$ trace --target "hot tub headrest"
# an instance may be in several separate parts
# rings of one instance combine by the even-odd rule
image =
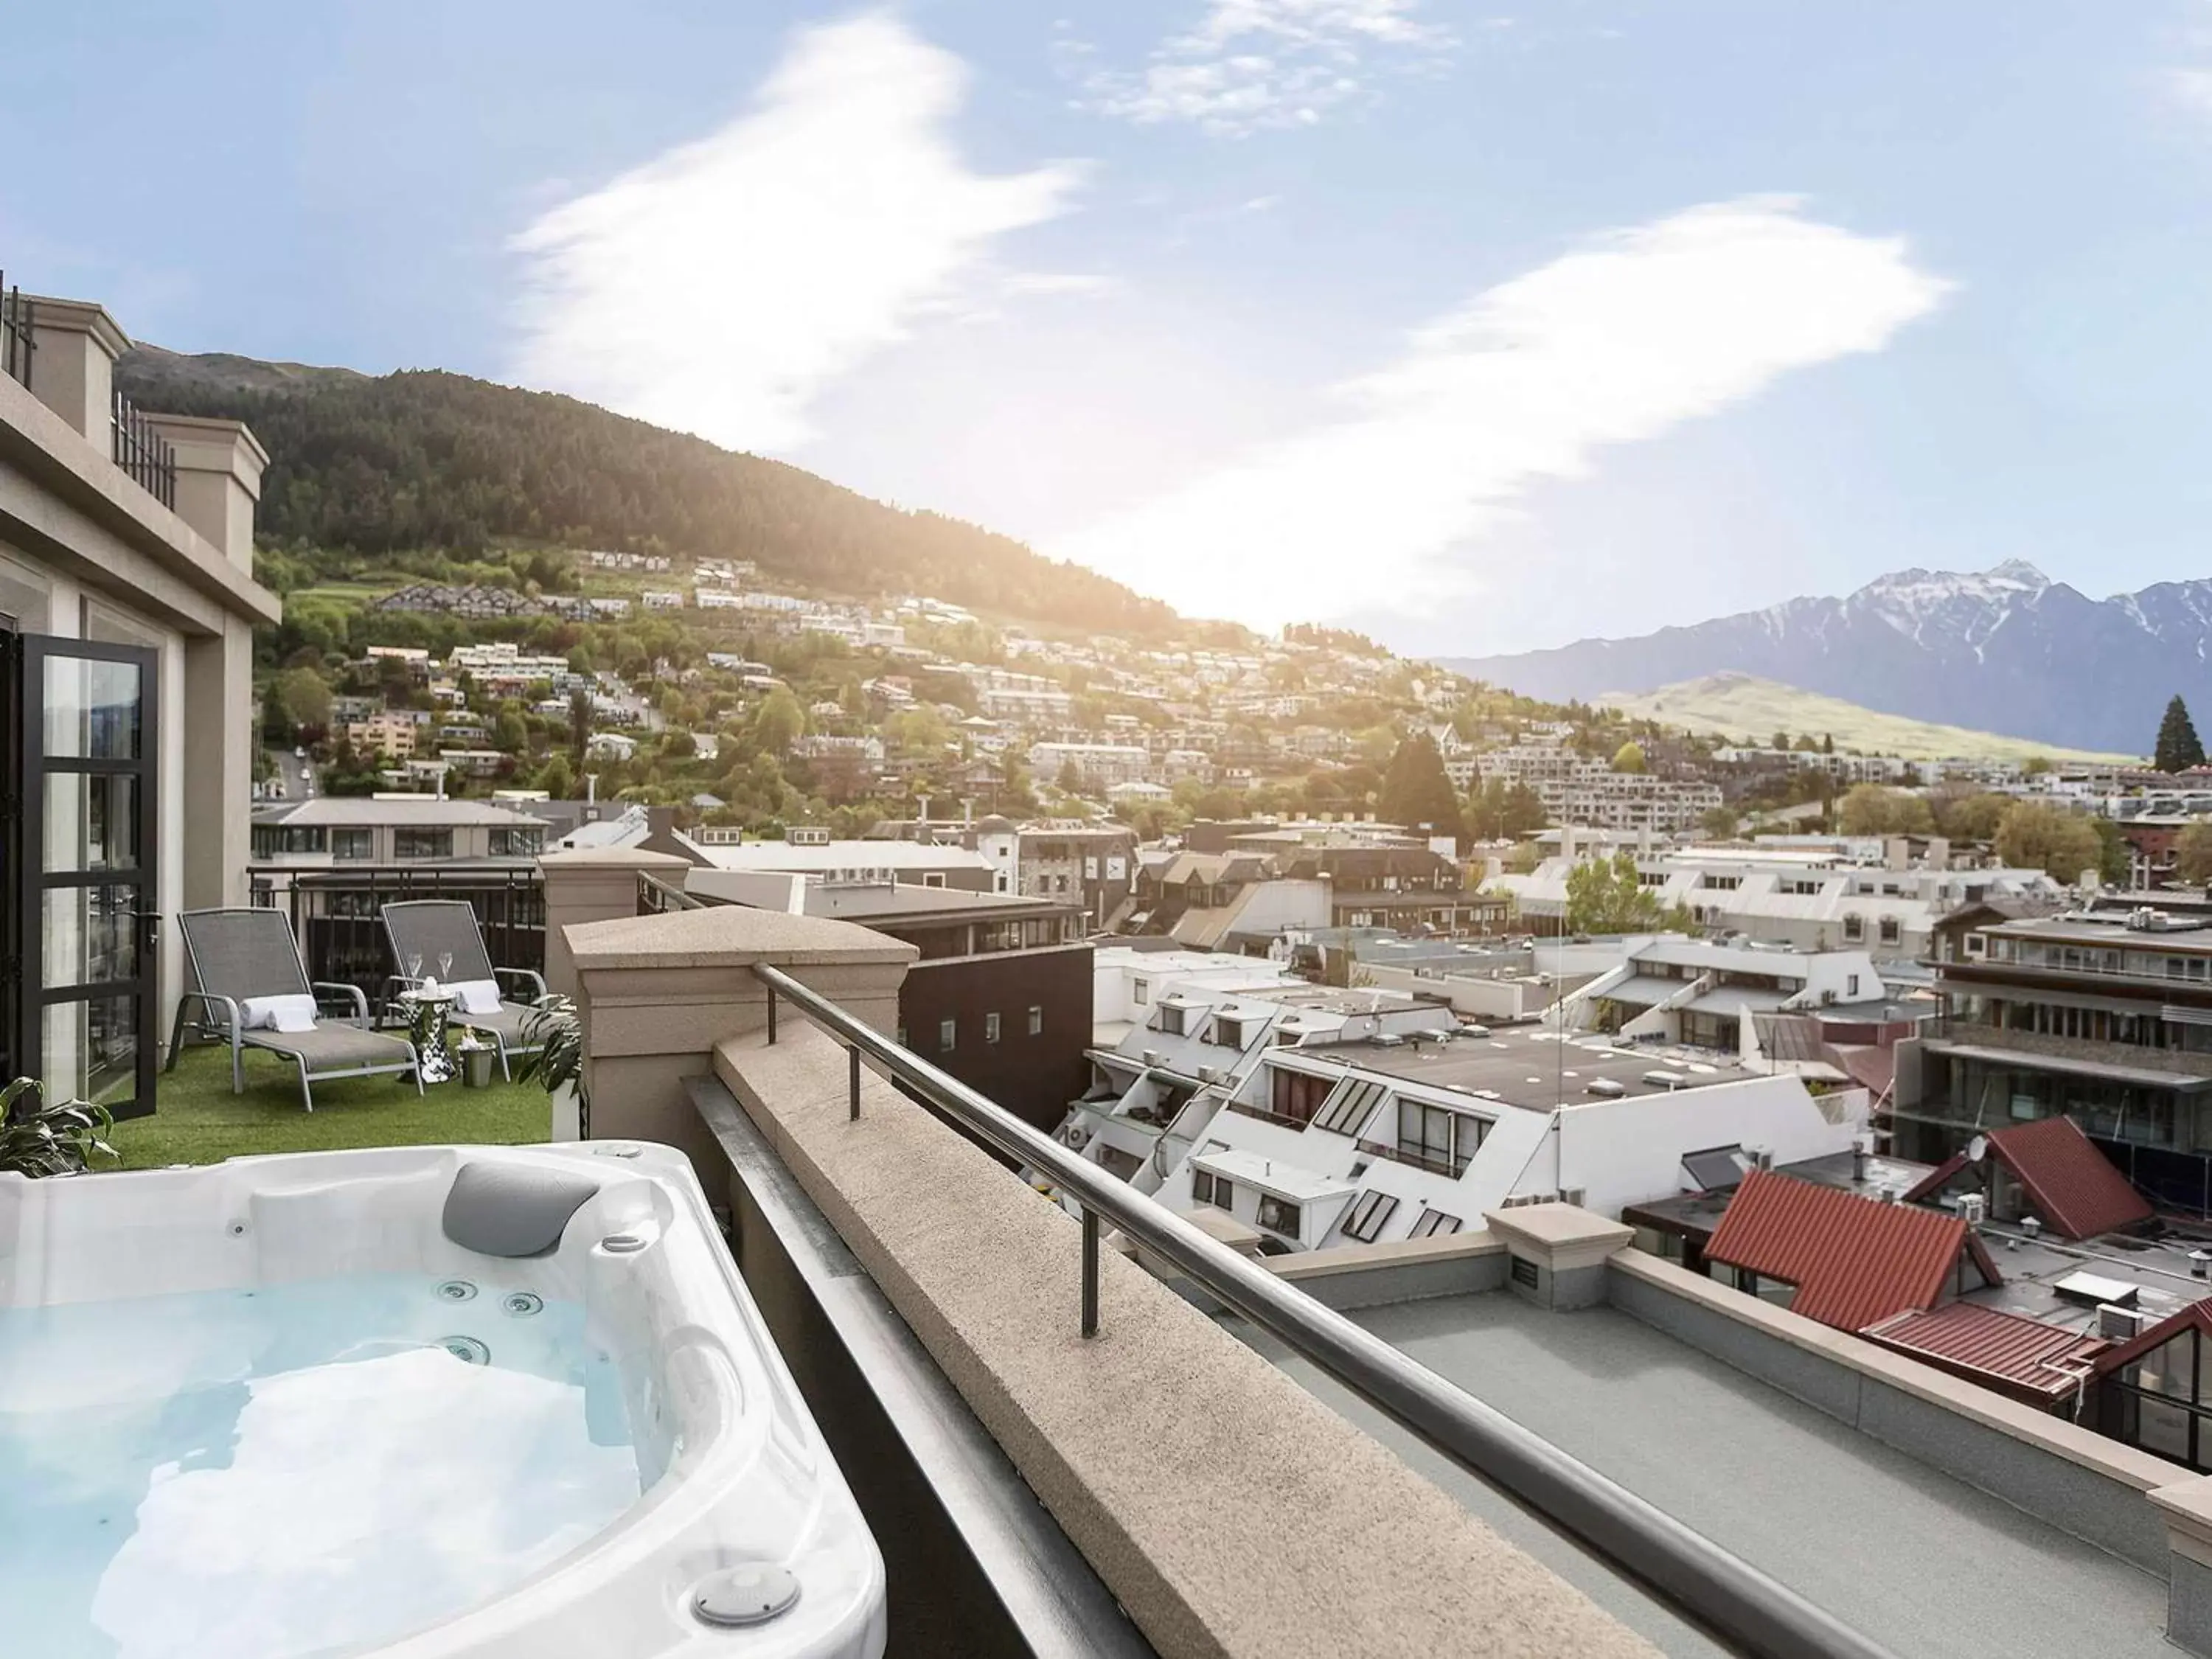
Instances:
[[[509,1258],[539,1256],[555,1250],[571,1217],[599,1188],[596,1182],[586,1176],[524,1164],[481,1160],[465,1164],[454,1179],[443,1208],[442,1230],[450,1241],[485,1255]]]

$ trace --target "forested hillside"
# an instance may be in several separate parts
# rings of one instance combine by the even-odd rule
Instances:
[[[754,560],[763,571],[854,595],[915,591],[1007,616],[1138,637],[1159,635],[1176,621],[1168,607],[1083,568],[1047,558],[1015,541],[944,515],[891,508],[787,465],[728,451],[566,397],[512,388],[441,371],[407,371],[380,378],[222,355],[190,356],[142,347],[118,366],[123,388],[144,407],[246,419],[272,455],[258,521],[262,536],[276,543],[376,554],[428,548],[471,554],[502,540]]]

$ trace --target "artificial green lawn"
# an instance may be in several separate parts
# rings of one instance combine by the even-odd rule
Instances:
[[[188,1049],[173,1072],[159,1076],[155,1114],[115,1125],[111,1139],[122,1161],[96,1160],[95,1170],[139,1169],[177,1164],[209,1164],[246,1154],[423,1143],[514,1144],[545,1141],[550,1134],[550,1107],[545,1091],[535,1083],[507,1084],[497,1080],[487,1090],[467,1090],[457,1078],[416,1095],[412,1080],[384,1075],[316,1084],[313,1115],[303,1110],[296,1071],[288,1060],[248,1050],[244,1060],[246,1090],[233,1096],[228,1048],[209,1046]]]

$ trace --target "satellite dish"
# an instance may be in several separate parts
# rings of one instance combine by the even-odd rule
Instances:
[[[1987,1157],[1989,1143],[1986,1135],[1976,1134],[1969,1142],[1966,1150],[1966,1156],[1970,1162],[1979,1163]]]

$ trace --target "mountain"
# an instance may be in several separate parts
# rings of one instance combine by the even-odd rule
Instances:
[[[854,595],[921,592],[994,614],[1139,638],[1158,636],[1178,623],[1170,608],[1080,566],[1050,559],[1010,538],[941,514],[888,507],[786,464],[733,452],[574,399],[432,370],[380,376],[222,354],[185,355],[140,346],[118,363],[118,385],[142,406],[246,420],[271,455],[258,520],[259,533],[276,543],[380,553],[430,549],[472,553],[500,541],[754,560],[765,574]]]
[[[1773,732],[1832,736],[1840,749],[1921,759],[1972,755],[2024,761],[2039,755],[2054,761],[2123,759],[2127,756],[2083,751],[1881,713],[1836,698],[1752,676],[1724,672],[1637,694],[1604,694],[1593,701],[1635,718],[1652,720],[1666,726],[1741,738],[1750,734],[1764,744]]]
[[[1564,647],[1488,658],[1443,659],[1443,665],[1540,699],[1593,701],[1609,692],[1640,693],[1725,672],[1751,676],[1842,699],[1876,711],[2081,750],[2146,753],[2166,701],[2178,691],[2197,706],[2212,708],[2212,580],[2159,584],[2137,592],[2095,601],[2021,561],[2008,560],[1976,574],[1908,569],[1882,576],[1844,598],[1808,598],[1624,641],[1586,640]]]

